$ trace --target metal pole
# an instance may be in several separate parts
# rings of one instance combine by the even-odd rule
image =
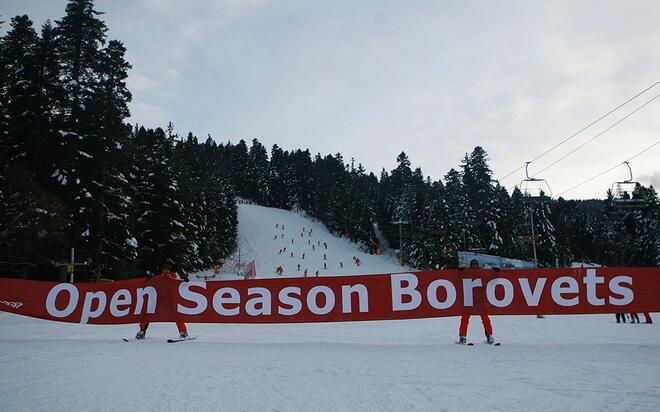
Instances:
[[[538,263],[536,246],[535,237],[534,226],[534,222],[533,215],[534,209],[532,208],[530,213],[531,225],[532,241],[533,247],[534,261],[536,265],[536,267],[538,267]]]
[[[400,266],[404,266],[403,259],[402,239],[402,223],[403,222],[399,221],[399,240],[400,246],[399,250],[400,254]]]
[[[72,266],[72,269],[70,279],[70,283],[73,283],[74,281],[75,255],[75,248],[72,247],[71,250],[71,255],[70,262]]]

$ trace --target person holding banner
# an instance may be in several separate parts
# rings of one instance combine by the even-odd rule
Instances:
[[[160,280],[165,279],[178,280],[182,280],[185,282],[189,282],[189,277],[186,275],[179,276],[175,271],[174,273],[172,266],[168,263],[166,263],[161,266],[161,273],[155,276],[150,273],[147,275],[147,279],[155,279]],[[135,337],[138,340],[144,339],[146,335],[146,332],[150,322],[143,322],[138,325],[140,329]],[[179,337],[183,339],[188,337],[187,328],[185,322],[176,322],[177,327],[179,332]]]
[[[486,337],[488,344],[494,344],[492,325],[488,315],[482,308],[482,312],[480,315],[483,324]],[[465,314],[461,316],[461,321],[459,329],[459,339],[458,343],[463,344],[467,344],[467,338],[466,340],[467,333],[470,316],[469,314]],[[472,259],[469,264],[469,269],[479,269],[480,267],[478,260]],[[499,268],[492,268],[497,272],[499,272]],[[481,303],[479,300],[475,299],[477,304]],[[463,271],[465,268],[459,268],[459,271]]]

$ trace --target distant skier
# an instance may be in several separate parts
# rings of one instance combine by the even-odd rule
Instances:
[[[276,223],[275,229],[276,228],[278,228],[279,224],[280,223]]]
[[[304,261],[305,257],[305,253],[302,254],[302,258]]]
[[[300,265],[298,262],[297,267],[297,271],[300,271]]]
[[[277,238],[277,235],[275,235],[274,240],[278,239]]]
[[[340,268],[343,268],[343,263],[344,262],[340,261]]]
[[[319,277],[320,272],[318,270],[315,272],[315,276],[318,277]]]
[[[493,344],[494,342],[492,327],[489,317],[482,308],[482,312],[480,315],[484,328],[485,333],[488,344]],[[467,342],[466,338],[470,316],[469,314],[462,315],[459,330],[459,343],[466,344]],[[474,259],[470,261],[469,268],[472,269],[478,269],[480,268],[478,260]],[[475,302],[478,306],[483,301],[483,297],[477,296],[475,294]],[[497,272],[499,272],[499,268],[492,268]],[[463,271],[465,268],[459,268],[459,271]]]
[[[280,276],[282,276],[284,271],[283,267],[282,266],[278,266],[276,269],[276,273]]]
[[[308,271],[306,268],[304,271],[304,277],[307,277],[308,275]]]
[[[311,243],[311,240],[308,239],[308,245],[312,244]]]
[[[180,276],[175,272],[173,272],[171,264],[166,263],[161,266],[161,270],[160,274],[153,276],[150,272],[147,276],[147,279],[162,280],[182,280],[185,282],[189,282],[189,277],[185,274]],[[149,322],[143,322],[139,324],[140,331],[136,334],[135,338],[139,340],[144,339],[146,335],[146,332],[149,326]],[[183,339],[188,337],[186,324],[183,322],[176,322],[177,327],[179,332],[179,337]]]
[[[282,250],[280,247],[278,254],[282,255],[280,254],[282,254]]]
[[[325,261],[323,264],[324,265],[324,269],[327,269],[327,265]]]
[[[323,242],[324,247],[327,251],[328,247],[326,242]]]
[[[315,245],[312,245],[312,250],[315,250]]]
[[[290,252],[290,258],[293,258],[294,254],[293,252]]]
[[[294,244],[294,240],[292,237],[291,242],[293,244]]]
[[[326,255],[324,252],[323,256],[323,260],[326,260]]]
[[[285,252],[286,252],[287,248],[286,250],[286,247],[283,247],[282,251]]]

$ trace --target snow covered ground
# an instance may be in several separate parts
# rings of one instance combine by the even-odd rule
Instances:
[[[57,323],[0,312],[0,411],[145,410],[325,411],[557,410],[561,411],[608,410],[660,411],[660,316],[654,315],[656,324],[615,324],[613,315],[555,316],[539,319],[529,316],[501,316],[492,318],[496,338],[504,344],[498,348],[482,344],[483,332],[478,316],[472,318],[468,338],[476,343],[473,347],[456,345],[458,318],[325,324],[257,325],[189,324],[190,335],[199,336],[196,341],[168,344],[164,340],[177,335],[174,324],[153,324],[145,341],[122,342],[136,333],[136,325],[102,326]],[[302,276],[296,269],[300,259],[277,253],[296,234],[294,255],[312,244],[298,240],[302,226],[312,223],[307,218],[288,212],[242,204],[239,211],[242,252],[257,260],[258,277],[275,276],[274,267],[285,265],[285,276]],[[382,273],[402,270],[388,258],[361,254],[353,244],[332,237],[318,222],[313,225],[315,240],[328,243],[328,250],[307,252],[305,262],[312,273],[319,269],[321,276],[345,273]],[[273,238],[278,232],[274,225],[285,223],[285,235],[280,243]],[[330,268],[322,272],[323,252]],[[359,269],[353,262],[352,255],[363,261]],[[222,278],[237,279],[233,274],[222,274]],[[337,266],[341,260],[344,264],[343,272]]]

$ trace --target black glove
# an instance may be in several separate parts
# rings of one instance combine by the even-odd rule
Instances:
[[[496,273],[500,272],[500,268],[498,267],[493,267],[492,269],[496,272],[498,272]]]
[[[147,279],[151,279],[155,276],[150,272],[148,272],[146,276]]]
[[[460,270],[461,272],[465,270],[465,268],[463,267],[459,267],[457,268],[459,272]]]
[[[182,280],[185,282],[189,282],[189,278],[188,275],[181,275]]]

